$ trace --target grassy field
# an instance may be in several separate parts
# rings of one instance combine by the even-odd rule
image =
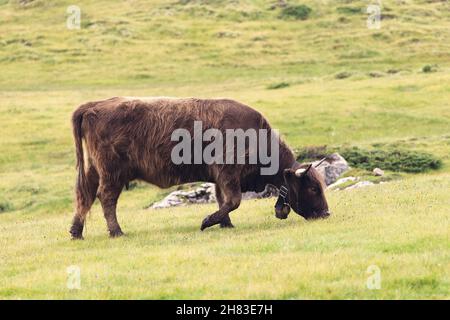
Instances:
[[[366,1],[287,1],[309,5],[313,9],[307,20],[280,19],[281,8],[270,9],[276,1],[232,1],[225,5],[218,1],[78,1],[0,1],[0,299],[61,298],[178,298],[373,299],[450,298],[450,3],[446,1],[383,1],[381,29],[367,29]],[[361,189],[327,192],[333,216],[325,221],[306,222],[293,214],[284,222],[274,218],[274,199],[244,201],[232,215],[235,230],[212,228],[200,233],[199,228],[203,217],[216,209],[212,204],[160,210],[144,209],[169,192],[141,183],[120,196],[118,215],[126,237],[109,240],[99,203],[95,204],[87,222],[84,241],[70,241],[68,231],[73,211],[73,189],[76,173],[70,119],[72,110],[82,102],[116,96],[163,96],[230,97],[251,105],[263,113],[293,148],[315,145],[370,147],[384,143],[433,154],[444,162],[441,169],[420,174],[406,174],[394,181]],[[73,3],[81,8],[81,30],[66,29],[66,8]],[[70,290],[67,286],[69,265],[80,267],[81,290]],[[368,267],[378,266],[381,277],[380,290],[367,289]]]

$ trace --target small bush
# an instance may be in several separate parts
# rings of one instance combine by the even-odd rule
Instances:
[[[281,82],[279,83],[275,83],[268,86],[267,85],[267,89],[271,90],[285,88],[285,87],[289,87],[290,85],[289,83],[285,82]]]
[[[338,18],[338,22],[343,23],[349,23],[351,20],[343,16],[342,16]]]
[[[280,18],[286,19],[305,20],[307,19],[312,11],[313,10],[309,7],[305,5],[297,5],[293,6],[288,6],[282,9],[280,16]]]
[[[422,68],[422,72],[425,73],[436,72],[437,70],[435,65],[426,65]]]
[[[422,69],[423,72],[426,73],[430,72],[432,71],[432,67],[429,65],[425,65]]]
[[[345,72],[341,72],[335,75],[335,78],[338,79],[342,79],[349,78],[351,75],[351,73],[347,72],[343,71]]]
[[[401,71],[397,69],[390,69],[386,71],[388,72],[386,73],[391,74],[396,74]]]
[[[7,211],[11,211],[13,208],[13,207],[9,202],[3,201],[1,202],[0,203],[0,213],[7,212]]]
[[[368,75],[373,78],[377,78],[385,76],[384,75],[383,73],[375,71],[371,72]]]
[[[329,150],[328,150],[326,145],[322,145],[320,146],[310,146],[297,150],[295,150],[295,154],[297,155],[297,161],[302,162],[311,161],[323,158],[327,155],[329,154]]]
[[[343,149],[338,151],[347,161],[352,166],[367,170],[372,170],[376,167],[382,168],[384,170],[389,170],[399,172],[418,173],[427,171],[431,169],[439,169],[442,165],[441,160],[428,153],[391,148],[385,149],[366,150],[355,147]]]
[[[359,7],[338,7],[337,10],[337,12],[344,14],[359,14],[363,13],[363,9]]]
[[[384,170],[388,170],[397,172],[418,173],[438,169],[442,166],[442,161],[429,153],[400,149],[390,146],[380,146],[379,148],[367,150],[356,147],[336,148],[330,148],[324,145],[322,146],[309,146],[295,151],[297,161],[301,162],[314,161],[323,158],[328,155],[336,152],[344,157],[351,167],[371,171],[375,168],[378,167]]]

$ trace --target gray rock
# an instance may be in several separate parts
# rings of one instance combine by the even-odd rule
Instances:
[[[347,177],[339,179],[335,182],[327,187],[328,189],[333,190],[339,190],[341,189],[340,186],[345,183],[351,181],[355,181],[359,180],[359,177],[354,177],[350,176],[352,177]]]
[[[151,207],[155,209],[164,208],[175,206],[179,206],[185,204],[177,195],[170,194],[162,200],[153,204]]]
[[[178,190],[171,193],[161,200],[152,204],[151,207],[157,209],[190,204],[207,203],[211,203],[216,202],[215,193],[215,185],[212,183],[204,183],[195,189],[186,191]],[[339,176],[349,169],[349,167],[345,159],[336,153],[330,155],[316,168],[324,178],[326,184],[329,185],[335,182]],[[258,193],[256,192],[246,192],[242,194],[242,199],[246,200],[251,199],[257,199],[278,196],[278,189],[271,185],[267,185],[264,191]],[[317,161],[312,164],[316,165],[320,162]]]
[[[242,194],[242,199],[246,200],[251,199],[256,199],[267,198],[271,197],[278,196],[278,189],[275,187],[271,185],[266,185],[265,189],[261,192],[246,192]]]
[[[346,188],[344,189],[346,190],[359,188],[369,186],[374,185],[374,183],[370,181],[361,181],[357,183]]]
[[[199,186],[194,190],[185,191],[181,190],[177,190],[172,192],[160,201],[156,202],[151,205],[151,208],[157,209],[184,205],[192,203],[208,203],[216,201],[215,196],[215,191],[214,184],[206,183]]]
[[[332,184],[337,181],[338,177],[350,169],[350,168],[346,160],[342,156],[337,153],[333,153],[325,158],[325,161],[321,162],[316,168],[323,177],[327,186]],[[316,166],[320,161],[313,162],[313,166]]]
[[[184,191],[180,190],[174,191],[168,195],[160,201],[154,203],[149,207],[155,209],[166,208],[176,206],[180,206],[190,204],[197,204],[212,203],[216,202],[215,191],[215,184],[211,183],[204,183],[194,190]],[[264,191],[258,193],[256,192],[246,192],[242,194],[242,199],[246,200],[251,199],[257,199],[270,197],[278,195],[278,189],[271,185],[267,185]]]
[[[374,176],[382,176],[384,175],[384,171],[382,169],[378,168],[374,168],[373,171]]]

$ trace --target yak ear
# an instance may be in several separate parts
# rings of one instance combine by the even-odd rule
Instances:
[[[296,175],[294,170],[289,168],[290,169],[285,169],[283,172],[284,178],[286,183],[292,183],[295,179]]]
[[[295,171],[295,175],[298,177],[300,177],[304,175],[309,171],[312,166],[312,164],[309,164],[311,165],[307,165],[309,166],[305,168],[300,168]]]

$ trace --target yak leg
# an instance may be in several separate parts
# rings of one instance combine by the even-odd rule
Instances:
[[[220,225],[221,228],[234,228],[234,225],[233,225],[229,216],[229,213],[221,220]]]
[[[241,192],[240,185],[239,181],[232,180],[223,185],[217,185],[220,189],[221,197],[223,203],[220,206],[219,210],[212,214],[207,216],[203,221],[201,227],[202,231],[207,228],[212,226],[223,222],[226,224],[228,220],[231,225],[231,221],[229,217],[229,213],[239,207],[241,199]]]
[[[96,170],[93,166],[90,166],[87,171],[86,176],[86,182],[88,190],[89,197],[84,196],[79,186],[77,186],[76,191],[76,211],[74,215],[70,232],[72,239],[83,239],[82,234],[85,222],[86,217],[92,205],[95,200],[97,191],[99,184],[99,178],[98,174]]]
[[[123,235],[121,228],[117,220],[116,210],[117,204],[118,199],[123,188],[122,184],[109,181],[100,181],[100,184],[98,196],[101,203],[110,236],[111,237],[118,237]]]
[[[229,216],[229,213],[227,213],[224,218],[220,221],[220,227],[223,228],[232,228],[234,227]],[[219,209],[223,206],[224,202],[223,196],[221,191],[220,187],[216,185],[216,189],[215,187],[216,193],[216,197],[219,207]]]

